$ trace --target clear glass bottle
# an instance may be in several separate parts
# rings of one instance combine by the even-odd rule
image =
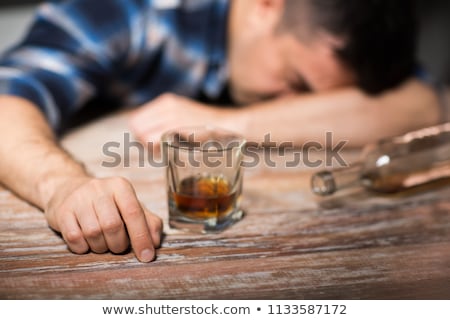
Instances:
[[[314,193],[323,196],[332,194],[342,189],[358,186],[362,186],[372,191],[387,193],[395,192],[436,180],[450,177],[450,123],[443,124],[408,133],[404,135],[380,141],[379,143],[367,147],[363,150],[360,161],[348,167],[331,170],[326,170],[315,173],[311,180],[311,188]]]

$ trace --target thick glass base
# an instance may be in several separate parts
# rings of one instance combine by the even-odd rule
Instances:
[[[176,210],[171,208],[169,212],[169,223],[170,227],[182,230],[198,233],[218,233],[226,229],[242,219],[244,216],[244,212],[241,210],[237,210],[232,212],[225,216],[220,218],[198,219],[194,219],[187,217],[181,213]]]

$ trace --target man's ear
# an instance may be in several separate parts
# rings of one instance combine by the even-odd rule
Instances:
[[[343,37],[336,36],[329,33],[325,31],[319,31],[318,37],[320,40],[324,45],[326,47],[330,49],[333,51],[344,48],[344,47],[347,42]]]
[[[323,30],[316,33],[315,39],[316,43],[320,45],[320,50],[322,54],[330,55],[334,55],[335,51],[344,48],[347,42],[345,38],[333,35]]]

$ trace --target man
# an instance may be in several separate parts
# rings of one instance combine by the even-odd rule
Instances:
[[[366,1],[354,0],[187,0],[183,1],[153,0],[112,0],[104,1],[74,0],[42,7],[32,28],[22,43],[4,55],[0,63],[0,129],[6,138],[0,146],[0,182],[44,211],[50,227],[60,232],[71,250],[76,253],[110,251],[120,253],[131,244],[139,260],[147,262],[154,258],[155,247],[159,246],[162,227],[161,220],[141,206],[130,183],[122,178],[97,179],[86,172],[83,167],[60,148],[51,129],[60,130],[79,109],[87,105],[144,105],[131,115],[130,124],[137,137],[144,141],[158,141],[162,132],[175,126],[211,123],[243,132],[251,140],[260,141],[267,132],[277,141],[291,141],[299,144],[309,139],[322,140],[324,131],[332,131],[337,139],[347,139],[353,146],[438,122],[439,113],[437,99],[427,85],[414,78],[414,26],[410,3],[405,0]],[[233,108],[210,108],[217,103],[242,106]]]

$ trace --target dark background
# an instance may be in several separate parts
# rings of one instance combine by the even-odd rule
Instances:
[[[43,1],[31,0],[0,0],[0,6],[12,6],[28,4],[36,4],[41,2]]]
[[[0,6],[12,6],[28,4],[36,4],[41,2],[43,1],[31,0],[0,0]]]
[[[419,58],[435,77],[440,80],[450,84],[450,0],[417,0],[418,15],[420,26],[418,54]]]
[[[412,0],[416,2],[420,26],[418,54],[420,60],[433,77],[440,81],[450,84],[450,0]],[[36,4],[43,1],[31,0],[0,0],[0,11],[2,6],[14,6],[28,4]],[[103,0],[91,0],[94,1],[105,1]]]

